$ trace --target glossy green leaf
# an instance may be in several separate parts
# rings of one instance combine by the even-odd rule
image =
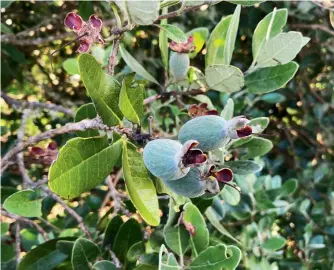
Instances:
[[[220,195],[223,200],[229,204],[233,206],[237,205],[240,201],[240,192],[234,188],[230,186],[226,185],[225,185]]]
[[[49,186],[53,192],[64,198],[69,199],[77,197],[93,188],[105,180],[120,157],[122,149],[122,143],[120,140],[111,145],[108,144],[108,140],[106,136],[102,137],[86,138],[75,138],[68,141],[60,150],[56,161],[51,166],[49,170]]]
[[[122,157],[123,163],[123,171],[126,187],[132,202],[144,220],[149,224],[153,226],[158,226],[160,222],[159,207],[158,200],[154,184],[150,178],[147,170],[145,166],[143,161],[142,154],[138,152],[135,146],[131,143],[123,139],[123,153]]]
[[[205,212],[205,214],[209,221],[212,225],[214,227],[222,234],[234,241],[240,244],[240,242],[229,233],[218,220],[216,215],[212,207],[209,207]]]
[[[236,67],[227,65],[211,65],[206,68],[205,73],[205,78],[209,88],[222,92],[230,93],[238,91],[244,86],[244,76],[240,69]]]
[[[195,58],[198,53],[200,52],[206,41],[209,35],[209,32],[207,28],[203,27],[198,27],[200,28],[196,28],[186,33],[187,37],[192,36],[194,40],[192,44],[196,47],[195,48],[194,52],[189,53],[189,58],[191,59]]]
[[[227,253],[227,247],[223,244],[217,244],[219,245],[208,247],[207,249],[200,253],[198,257],[193,260],[189,267],[191,270],[200,269],[212,270],[231,269],[235,269],[237,265],[234,264],[239,263],[237,259],[238,258],[240,258],[240,254],[233,250],[232,256],[238,257],[236,259],[231,260],[230,254]]]
[[[253,161],[249,160],[238,160],[234,161],[226,162],[225,165],[232,170],[234,174],[242,175],[246,175],[258,172],[262,170],[262,166],[258,164]]]
[[[255,133],[260,133],[264,131],[268,125],[270,120],[269,119],[268,117],[258,117],[260,118],[255,118],[251,120],[250,120],[249,124],[252,128],[252,132]]]
[[[151,24],[158,18],[159,14],[160,3],[159,1],[151,0],[139,0],[135,1],[127,0],[118,0],[114,2],[121,8],[121,9],[126,16],[129,22],[129,24],[150,25]]]
[[[94,264],[93,267],[94,270],[117,270],[116,266],[110,261],[104,260],[100,261],[99,261]]]
[[[182,269],[179,265],[173,253],[169,253],[167,249],[164,245],[162,245],[159,252],[159,270],[180,270]]]
[[[233,99],[229,98],[227,101],[226,105],[224,107],[223,111],[221,113],[221,118],[222,116],[225,120],[229,120],[232,119],[234,110],[234,104]]]
[[[124,263],[127,259],[127,253],[131,246],[140,241],[142,241],[142,237],[141,228],[139,224],[135,219],[131,218],[125,222],[120,228],[116,236],[113,247],[112,249],[119,260]]]
[[[71,75],[80,74],[78,64],[77,59],[73,58],[68,58],[70,59],[66,59],[63,63],[63,67],[67,73]]]
[[[91,241],[84,238],[80,238],[75,241],[73,248],[71,261],[73,269],[74,270],[91,270],[91,265],[100,255],[100,250],[98,246],[94,243]]]
[[[251,137],[253,138],[241,146],[239,147],[244,149],[248,150],[247,151],[246,155],[242,156],[246,159],[249,158],[253,158],[259,156],[261,156],[267,153],[273,148],[273,144],[270,140],[258,137]]]
[[[169,55],[168,46],[168,40],[166,31],[159,30],[159,46],[162,58],[162,59],[165,69],[168,69]],[[168,7],[166,7],[162,9],[162,14],[164,14],[168,13]],[[160,23],[161,24],[167,24],[167,19],[162,19]]]
[[[233,15],[231,15],[221,19],[221,20],[216,26],[212,32],[206,47],[207,51],[205,58],[205,66],[207,67],[211,65],[218,64],[223,64],[225,63],[224,58],[224,54],[226,43],[227,34],[232,16]]]
[[[94,104],[92,103],[87,103],[89,104],[85,104],[78,108],[77,112],[76,110],[75,119],[74,117],[75,122],[80,122],[81,120],[88,119],[94,119],[97,115]],[[92,137],[99,136],[99,132],[96,130],[91,129],[91,130],[82,131],[78,131],[77,134],[77,136],[82,137]]]
[[[63,253],[56,248],[57,242],[61,240],[74,240],[74,238],[57,238],[59,239],[54,239],[46,242],[36,247],[28,252],[22,259],[20,263],[17,268],[17,270],[49,270],[54,269],[58,265],[63,262],[68,258],[68,255]]]
[[[120,228],[123,224],[124,223],[121,217],[122,216],[116,215],[110,220],[106,228],[103,241],[103,245],[102,246],[104,247],[110,244],[111,248],[114,244],[115,238]]]
[[[241,260],[242,254],[241,250],[238,247],[230,245],[226,247],[228,248],[227,249],[228,259],[223,262],[223,269],[232,270],[236,269],[239,264]]]
[[[176,26],[169,24],[162,24],[158,25],[155,26],[159,27],[162,31],[165,31],[168,38],[178,43],[183,43],[187,41],[187,37],[185,33],[180,29]]]
[[[123,59],[126,63],[131,69],[131,70],[135,72],[142,77],[147,80],[154,83],[159,85],[159,84],[155,78],[145,70],[143,66],[125,49],[123,45],[121,45],[120,48],[120,52],[122,56]]]
[[[113,77],[109,75],[104,72],[101,66],[94,57],[88,54],[81,54],[78,59],[79,68],[81,77],[86,88],[95,106],[96,110],[103,121],[103,123],[109,126],[122,125],[122,120],[123,116],[118,106],[119,99],[120,87],[119,83]]]
[[[64,240],[59,240],[56,245],[57,250],[61,251],[62,253],[66,254],[71,257],[72,255],[73,248],[74,244],[74,241]]]
[[[142,254],[145,254],[145,247],[143,242],[141,241],[138,242],[132,245],[129,249],[127,253],[127,257],[128,261],[132,262],[136,262]]]
[[[268,41],[264,45],[259,52],[259,55],[257,59],[257,68],[261,68],[287,64],[294,59],[302,48],[303,38],[302,33],[298,32],[291,31],[287,33],[281,33],[276,36]]]
[[[267,36],[271,39],[280,33],[281,33],[282,29],[286,23],[287,21],[288,12],[287,9],[279,9],[275,11],[275,15],[274,12],[269,13],[266,17],[259,22],[254,32],[252,44],[252,47],[253,59],[257,59],[259,51],[264,44]],[[271,27],[269,28],[270,23]]]
[[[10,213],[26,217],[38,217],[42,216],[41,207],[42,209],[42,202],[43,198],[37,199],[35,199],[36,195],[35,191],[31,190],[23,190],[15,193],[10,196],[4,201],[3,208],[9,212]]]
[[[209,242],[209,232],[206,225],[205,221],[201,213],[196,206],[191,203],[187,203],[184,207],[184,213],[183,217],[184,221],[185,221],[191,224],[195,229],[195,235],[190,235],[190,240],[194,253],[196,254],[202,251],[208,246]]]
[[[279,93],[268,93],[270,94],[266,94],[262,96],[261,95],[261,100],[265,101],[265,102],[273,104],[280,103],[284,102],[286,100],[285,96]]]
[[[224,49],[224,63],[222,64],[229,65],[231,62],[232,56],[235,45],[236,38],[239,25],[240,14],[241,10],[241,6],[239,5],[238,5],[235,10],[230,22],[226,37],[226,41]]]
[[[298,186],[298,180],[296,179],[290,179],[283,183],[283,184],[281,188],[280,189],[279,197],[282,197],[287,196],[293,194],[296,190]]]
[[[249,74],[245,78],[245,84],[248,89],[250,93],[259,94],[271,92],[283,87],[294,77],[299,67],[299,65],[295,62],[291,62],[289,63],[272,67],[262,68],[255,71]]]
[[[123,80],[120,95],[119,102],[119,106],[124,116],[130,121],[137,124],[141,124],[140,123],[144,113],[144,107],[143,103],[144,99],[144,88],[141,84],[137,84],[133,81],[134,77],[134,74],[128,74]]]
[[[264,243],[262,246],[265,250],[266,249],[274,251],[278,250],[284,247],[286,241],[285,238],[284,238],[280,236],[273,236],[275,237],[268,238]]]

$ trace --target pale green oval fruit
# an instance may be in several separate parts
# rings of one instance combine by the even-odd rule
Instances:
[[[204,194],[206,187],[206,181],[201,179],[200,171],[196,168],[192,168],[187,175],[179,179],[173,181],[163,180],[166,185],[169,189],[177,194],[182,196],[191,198],[198,197]]]
[[[172,140],[166,139],[157,139],[149,142],[145,147],[143,153],[143,157],[145,165],[150,172],[155,176],[163,179],[172,180],[178,179],[184,176],[189,172],[190,168],[180,168],[180,161],[183,154],[183,146],[180,142]]]
[[[206,116],[201,116],[193,119],[189,121],[183,125],[179,132],[178,139],[183,143],[188,140],[196,140],[199,144],[198,148],[205,152],[214,150],[224,145],[227,134],[227,121],[219,116],[210,115]]]
[[[189,67],[190,63],[189,56],[187,53],[181,53],[173,52],[170,57],[169,65],[170,67],[170,71],[175,80],[178,81],[182,80],[186,77]]]

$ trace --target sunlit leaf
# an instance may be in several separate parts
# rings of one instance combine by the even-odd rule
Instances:
[[[75,119],[74,117],[75,122],[78,122],[85,119],[93,119],[97,116],[94,104],[92,103],[87,103],[78,108],[77,112],[76,110]],[[82,131],[78,131],[77,134],[80,137],[92,137],[99,136],[99,132],[96,130],[91,130]]]
[[[222,64],[229,65],[231,62],[232,56],[235,45],[236,38],[239,24],[240,13],[241,11],[241,7],[242,6],[238,5],[235,10],[230,22],[226,37],[226,41],[224,49],[224,63]]]
[[[79,238],[79,239],[75,241],[73,248],[71,262],[72,262],[72,266],[74,270],[91,270],[91,263],[95,261],[100,254],[100,252],[99,248],[96,244],[91,241],[84,238]]]
[[[159,27],[162,31],[165,31],[168,38],[178,43],[183,43],[187,41],[187,37],[185,33],[180,29],[176,26],[169,24],[162,24],[158,25],[155,26]]]

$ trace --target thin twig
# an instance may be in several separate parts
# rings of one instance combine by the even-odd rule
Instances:
[[[38,232],[42,235],[43,239],[46,241],[49,239],[47,234],[45,230],[36,223],[33,221],[29,219],[13,214],[12,214],[8,212],[3,209],[1,209],[1,215],[2,215],[15,220],[18,221],[18,220],[36,228]]]
[[[86,235],[89,239],[92,239],[87,227],[86,226],[83,221],[83,218],[76,212],[70,207],[65,203],[67,202],[64,201],[58,196],[51,191],[51,190],[44,186],[42,186],[41,189],[50,196],[62,206],[77,222],[82,230]]]
[[[120,41],[121,37],[117,37],[119,38],[115,38],[113,42],[113,48],[111,52],[110,53],[108,60],[108,72],[112,77],[114,74],[114,70],[116,65],[118,52],[119,51]]]
[[[21,248],[20,233],[20,222],[18,219],[16,222],[15,238],[15,242],[16,258],[16,262],[17,266],[19,265],[20,261]]]
[[[334,32],[325,25],[321,24],[291,24],[290,27],[295,28],[303,29],[320,30],[329,34],[333,36],[334,36]]]
[[[7,95],[7,94],[3,92],[2,91],[1,96],[5,101],[7,104],[15,108],[16,109],[30,109],[32,110],[37,108],[40,109],[45,109],[47,110],[61,112],[67,115],[74,116],[74,112],[71,109],[63,107],[63,106],[50,103],[34,102],[30,102],[22,100],[18,100]]]

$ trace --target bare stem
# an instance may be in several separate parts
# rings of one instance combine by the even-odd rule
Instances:
[[[120,41],[121,37],[118,37],[114,39],[113,44],[113,48],[111,52],[110,53],[108,60],[108,72],[112,77],[114,74],[114,70],[116,65],[118,52],[119,51]]]

